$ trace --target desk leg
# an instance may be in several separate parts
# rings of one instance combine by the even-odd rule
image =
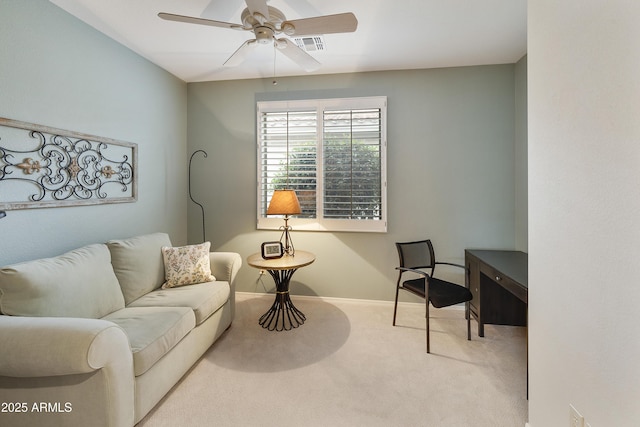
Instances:
[[[267,270],[273,278],[276,285],[276,293],[275,300],[271,307],[265,314],[260,317],[259,323],[262,327],[271,331],[275,330],[278,331],[289,330],[296,328],[304,323],[306,319],[305,315],[294,306],[290,298],[289,289],[290,280],[296,269],[288,270]]]

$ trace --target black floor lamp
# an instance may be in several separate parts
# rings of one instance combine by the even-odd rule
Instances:
[[[197,150],[191,155],[189,163],[189,169],[188,173],[189,175],[188,186],[189,196],[192,202],[196,204],[200,207],[201,211],[202,219],[202,228],[203,238],[202,242],[206,242],[205,221],[205,214],[203,205],[194,200],[191,193],[191,165],[194,155],[199,152],[203,153],[205,158],[209,157],[204,150]]]

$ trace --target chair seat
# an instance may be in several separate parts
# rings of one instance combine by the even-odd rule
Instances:
[[[469,301],[473,298],[469,289],[465,287],[449,282],[435,278],[429,278],[429,298],[432,305],[437,308],[440,308]],[[424,277],[403,282],[403,288],[423,297],[425,296]]]

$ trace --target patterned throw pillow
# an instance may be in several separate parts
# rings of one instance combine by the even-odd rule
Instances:
[[[209,256],[210,242],[206,242],[201,244],[178,247],[162,247],[162,252],[165,268],[165,282],[161,287],[164,289],[212,281],[216,279],[211,273]]]

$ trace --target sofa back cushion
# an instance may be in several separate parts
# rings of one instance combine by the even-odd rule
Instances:
[[[170,237],[165,233],[155,233],[122,240],[114,240],[107,242],[111,255],[113,268],[120,284],[126,304],[160,287],[165,282],[165,274],[164,263],[161,248],[165,246],[171,246]]]
[[[124,298],[111,265],[109,249],[104,244],[94,244],[71,251],[56,257],[36,260],[8,266],[0,269],[0,312],[9,315],[44,317],[66,317],[99,318],[124,307]]]

